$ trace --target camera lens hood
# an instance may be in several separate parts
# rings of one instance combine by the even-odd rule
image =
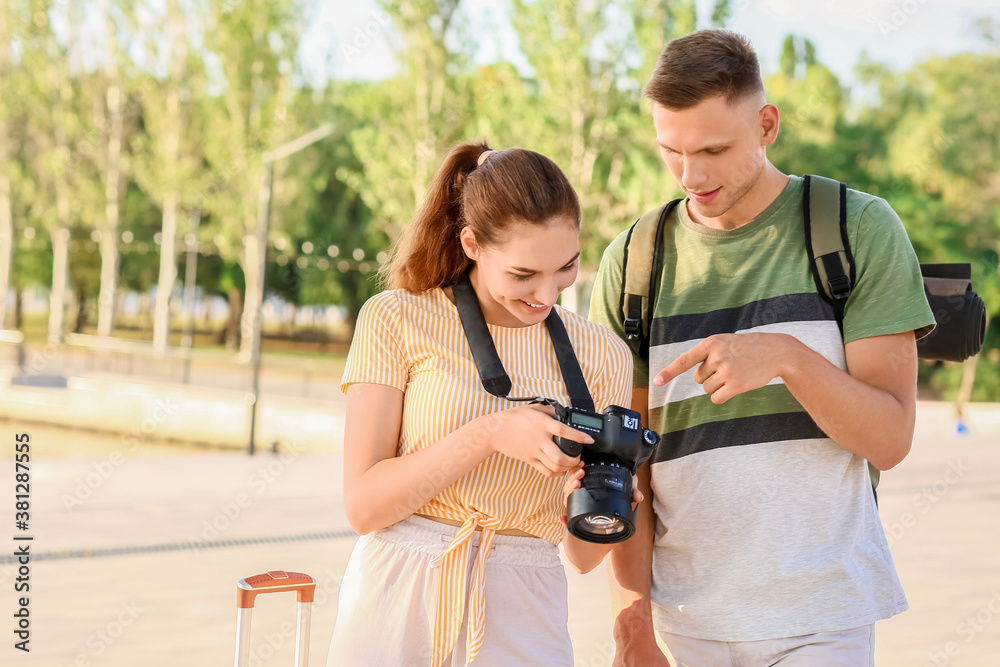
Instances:
[[[635,514],[631,508],[631,503],[615,497],[606,497],[600,500],[595,499],[585,489],[579,489],[570,495],[567,507],[567,528],[576,537],[585,541],[604,544],[615,543],[626,540],[635,533]]]

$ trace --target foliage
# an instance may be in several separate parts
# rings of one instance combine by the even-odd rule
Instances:
[[[496,149],[519,145],[549,155],[565,170],[583,202],[582,277],[589,280],[607,243],[638,216],[679,191],[655,151],[648,105],[639,94],[666,41],[702,26],[727,24],[732,10],[729,0],[717,0],[699,14],[695,0],[510,0],[506,7],[519,54],[485,63],[478,57],[482,32],[461,0],[380,0],[371,25],[394,47],[397,69],[383,80],[331,80],[315,88],[304,84],[297,52],[308,11],[305,0],[189,0],[111,2],[121,53],[126,119],[119,229],[120,289],[148,293],[156,285],[164,202],[178,200],[178,278],[183,278],[189,209],[201,210],[197,280],[204,293],[244,300],[257,284],[249,245],[256,228],[265,152],[330,121],[336,127],[331,137],[275,163],[264,285],[267,295],[295,305],[341,305],[352,323],[364,301],[378,290],[377,265],[418,207],[431,176],[452,143],[484,136]],[[885,198],[901,216],[921,261],[971,261],[975,288],[987,302],[991,324],[972,399],[1000,399],[1000,59],[1000,31],[994,21],[976,23],[987,47],[947,57],[930,57],[904,72],[861,58],[852,89],[839,80],[808,41],[791,34],[783,41],[777,70],[764,77],[769,101],[781,110],[781,134],[768,155],[784,173],[821,173]],[[100,264],[92,248],[104,217],[106,120],[98,112],[108,85],[102,62],[81,66],[80,48],[103,53],[103,42],[74,29],[56,29],[104,7],[95,0],[8,0],[4,7],[12,61],[2,76],[1,113],[7,128],[14,242],[11,285],[20,290],[52,282],[52,234],[64,222],[72,229],[69,276],[74,292],[92,300],[98,296]],[[166,11],[176,5],[184,15],[184,68],[171,69],[164,44]],[[963,379],[961,366],[921,366],[921,381],[952,397]],[[171,168],[173,117],[165,112],[171,93],[179,93],[183,128]]]

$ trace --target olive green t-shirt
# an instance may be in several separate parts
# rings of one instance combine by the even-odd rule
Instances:
[[[656,522],[652,585],[654,623],[660,631],[722,641],[749,641],[855,628],[892,615],[908,607],[880,524],[865,461],[829,440],[779,378],[716,406],[688,370],[663,387],[652,386],[649,379],[709,335],[728,333],[766,332],[790,334],[846,372],[844,342],[913,330],[924,336],[935,323],[925,297],[917,260],[899,218],[884,200],[848,189],[847,233],[856,264],[856,286],[845,307],[843,337],[830,305],[817,293],[805,246],[802,206],[803,179],[792,177],[782,193],[754,220],[734,230],[715,230],[692,222],[682,201],[675,222],[666,234],[662,275],[651,322],[648,363],[632,340],[635,387],[649,386],[649,426],[663,435],[651,465]],[[627,231],[614,240],[604,255],[592,299],[590,317],[625,338],[620,307],[622,259]]]

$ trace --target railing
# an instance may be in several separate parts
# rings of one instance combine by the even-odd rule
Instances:
[[[210,350],[168,347],[165,354],[156,355],[151,342],[68,333],[64,344],[57,348],[43,344],[25,343],[20,331],[0,330],[0,365],[12,369],[11,376],[20,376],[19,384],[31,384],[42,381],[43,376],[126,376],[137,380],[247,391],[251,388],[251,367],[237,362],[236,353],[218,353]],[[314,360],[267,359],[263,367],[262,390],[265,394],[310,398],[329,399],[338,395],[338,378],[336,372],[319,370]]]
[[[190,380],[192,354],[190,348],[168,347],[162,355],[154,352],[153,343],[83,334],[67,334],[64,348],[68,354],[69,370],[75,372],[101,372],[130,375],[136,375],[155,380],[188,384]]]

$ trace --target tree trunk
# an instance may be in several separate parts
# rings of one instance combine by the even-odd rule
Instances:
[[[15,290],[15,299],[14,322],[14,329],[20,330],[22,326],[23,302],[23,293],[21,289],[16,287]]]
[[[170,83],[166,103],[167,112],[165,146],[167,184],[167,193],[164,199],[163,220],[161,235],[160,265],[154,325],[154,355],[164,356],[168,345],[170,329],[169,302],[177,272],[175,255],[176,217],[180,196],[179,185],[177,181],[181,124],[179,100],[180,96],[179,85],[184,76],[184,63],[186,56],[182,34],[182,18],[174,0],[168,3],[171,58]]]
[[[165,356],[169,342],[170,326],[170,300],[176,275],[175,243],[176,227],[177,190],[173,187],[165,200],[161,236],[159,276],[156,293],[153,340],[154,354],[159,357]]]
[[[256,233],[250,233],[245,236],[245,251],[241,264],[244,272],[246,289],[241,320],[242,338],[240,342],[240,363],[251,363],[255,318],[261,317],[262,300],[261,295],[261,273],[259,266],[261,252],[266,252],[266,248],[260,248]],[[253,226],[248,225],[247,228],[252,230]]]
[[[196,206],[190,211],[190,220],[191,230],[188,238],[194,240],[187,244],[187,249],[183,304],[183,311],[185,315],[184,333],[182,339],[182,346],[189,347],[193,346],[193,338],[195,327],[195,309],[197,258],[197,232],[200,222],[200,208]]]
[[[119,205],[123,132],[122,95],[117,62],[118,52],[114,21],[109,11],[110,7],[105,3],[106,73],[108,78],[107,101],[107,110],[110,127],[107,146],[108,154],[105,200],[106,216],[104,233],[101,234],[100,246],[102,262],[98,320],[98,335],[104,337],[111,336],[114,326],[114,307],[118,268],[118,247]]]
[[[50,90],[54,92],[52,113],[57,171],[52,176],[56,202],[56,226],[51,231],[53,254],[52,288],[50,296],[47,343],[58,346],[62,344],[64,331],[64,315],[68,278],[68,249],[70,237],[70,203],[67,190],[67,176],[70,159],[68,143],[63,122],[64,109],[72,93],[68,79],[61,76],[56,64],[63,61],[54,35],[49,34],[47,48],[50,59],[47,69],[47,77]]]
[[[82,334],[87,324],[86,297],[82,289],[77,289],[75,293],[76,309],[76,315],[74,329],[74,333]]]
[[[228,293],[229,311],[225,327],[222,333],[222,340],[225,344],[227,349],[235,351],[239,349],[241,337],[241,321],[243,313],[243,296],[237,288],[231,288]]]

